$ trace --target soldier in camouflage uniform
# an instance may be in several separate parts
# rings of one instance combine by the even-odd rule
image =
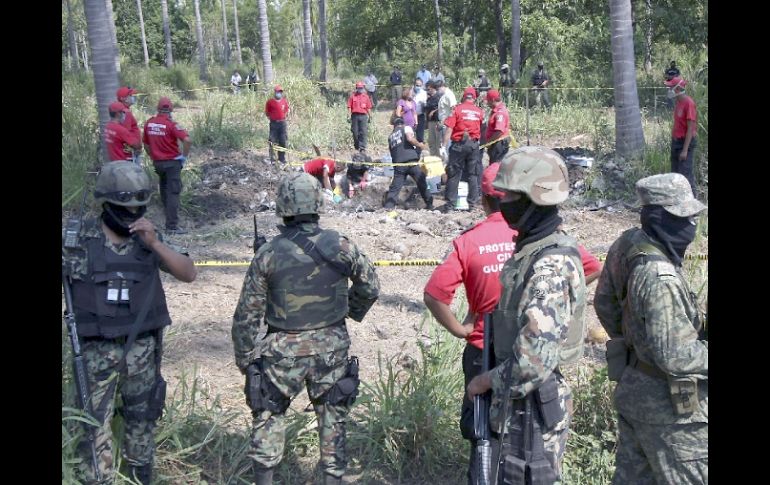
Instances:
[[[349,337],[346,328],[345,317],[361,321],[379,296],[379,280],[371,262],[350,240],[334,231],[320,229],[318,220],[323,208],[321,186],[313,176],[304,173],[286,175],[279,185],[275,211],[283,220],[279,235],[258,249],[248,270],[233,320],[232,335],[237,366],[247,377],[247,399],[254,418],[251,439],[251,455],[257,485],[272,484],[273,469],[281,462],[285,440],[285,412],[291,400],[300,392],[304,382],[317,417],[320,440],[320,464],[326,484],[339,484],[347,466],[345,451],[345,419],[358,391],[357,360],[348,358]],[[267,328],[267,335],[261,341],[258,336],[263,318]],[[249,390],[257,387],[256,394],[249,395]]]
[[[164,327],[171,323],[158,270],[168,272],[181,281],[190,282],[197,276],[192,260],[165,244],[152,223],[143,217],[151,195],[150,181],[143,169],[130,161],[117,161],[105,165],[98,176],[94,194],[103,209],[100,217],[84,221],[77,243],[78,248],[63,248],[63,268],[71,280],[74,310],[82,353],[86,362],[91,399],[96,421],[101,424],[95,432],[97,459],[102,481],[96,482],[88,441],[83,440],[77,450],[83,461],[78,465],[85,483],[112,483],[114,479],[111,420],[113,416],[115,399],[119,393],[123,403],[122,413],[125,425],[125,434],[121,452],[130,469],[129,475],[143,484],[150,485],[154,453],[154,427],[162,409],[162,398],[152,399],[157,388],[165,389],[158,365],[160,356],[156,347]],[[136,337],[129,349],[125,347],[132,334]],[[145,318],[140,318],[143,307],[147,307]]]
[[[689,182],[682,174],[668,173],[644,178],[637,182],[636,189],[642,204],[641,227],[629,229],[611,246],[596,292],[594,303],[597,315],[611,339],[607,344],[608,373],[611,380],[618,381],[613,402],[618,412],[619,438],[613,484],[704,484],[708,482],[708,341],[698,339],[701,325],[697,302],[680,270],[687,246],[694,240],[696,232],[695,217],[707,207],[694,198]]]
[[[566,165],[560,155],[544,147],[526,146],[507,153],[492,186],[506,194],[499,202],[504,219],[518,234],[515,252],[505,264],[501,273],[502,295],[493,314],[492,337],[496,366],[488,372],[475,377],[466,388],[470,397],[491,389],[490,424],[492,431],[500,436],[502,452],[493,455],[492,472],[498,470],[504,483],[524,483],[524,473],[545,483],[554,483],[561,477],[561,462],[566,444],[572,405],[571,391],[559,368],[582,358],[582,345],[585,329],[583,317],[586,295],[584,272],[576,241],[561,231],[557,205],[567,200],[569,184]],[[532,437],[533,449],[537,449],[540,438],[542,448],[529,456],[517,451],[524,434]],[[525,433],[523,416],[529,409],[533,415],[530,433]]]

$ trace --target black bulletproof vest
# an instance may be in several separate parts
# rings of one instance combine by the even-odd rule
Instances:
[[[404,127],[402,127],[391,133],[388,139],[389,147],[393,163],[399,163],[417,160],[419,159],[419,154],[414,146],[407,140]]]
[[[78,327],[78,335],[84,337],[95,337],[114,338],[128,335],[139,313],[147,300],[150,306],[146,317],[139,327],[138,333],[161,328],[171,323],[158,269],[160,264],[159,257],[141,243],[136,236],[132,250],[127,255],[119,255],[105,246],[104,236],[81,241],[87,250],[88,260],[88,274],[83,280],[75,279],[72,284],[74,311]],[[112,301],[108,302],[108,292],[120,300],[120,293],[127,289],[129,301]],[[154,290],[150,293],[152,279],[155,279]]]

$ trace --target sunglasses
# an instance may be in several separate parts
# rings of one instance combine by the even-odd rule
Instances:
[[[138,191],[120,191],[105,193],[96,193],[96,197],[103,197],[108,199],[117,200],[118,202],[125,203],[134,200],[141,202],[148,201],[152,193],[150,190],[143,189]]]

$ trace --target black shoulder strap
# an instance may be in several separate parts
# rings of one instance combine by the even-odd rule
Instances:
[[[305,254],[309,256],[318,264],[328,264],[330,268],[339,274],[345,277],[349,277],[352,273],[350,269],[345,265],[339,262],[328,259],[321,253],[313,242],[304,234],[299,229],[293,230],[293,232],[286,234],[286,238],[302,249]],[[312,233],[314,235],[319,233],[320,231]]]

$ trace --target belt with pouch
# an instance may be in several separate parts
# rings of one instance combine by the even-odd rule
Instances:
[[[629,362],[629,366],[634,368],[639,371],[649,376],[654,378],[667,379],[668,375],[656,366],[646,363],[637,358],[636,352],[632,350],[630,353]]]

